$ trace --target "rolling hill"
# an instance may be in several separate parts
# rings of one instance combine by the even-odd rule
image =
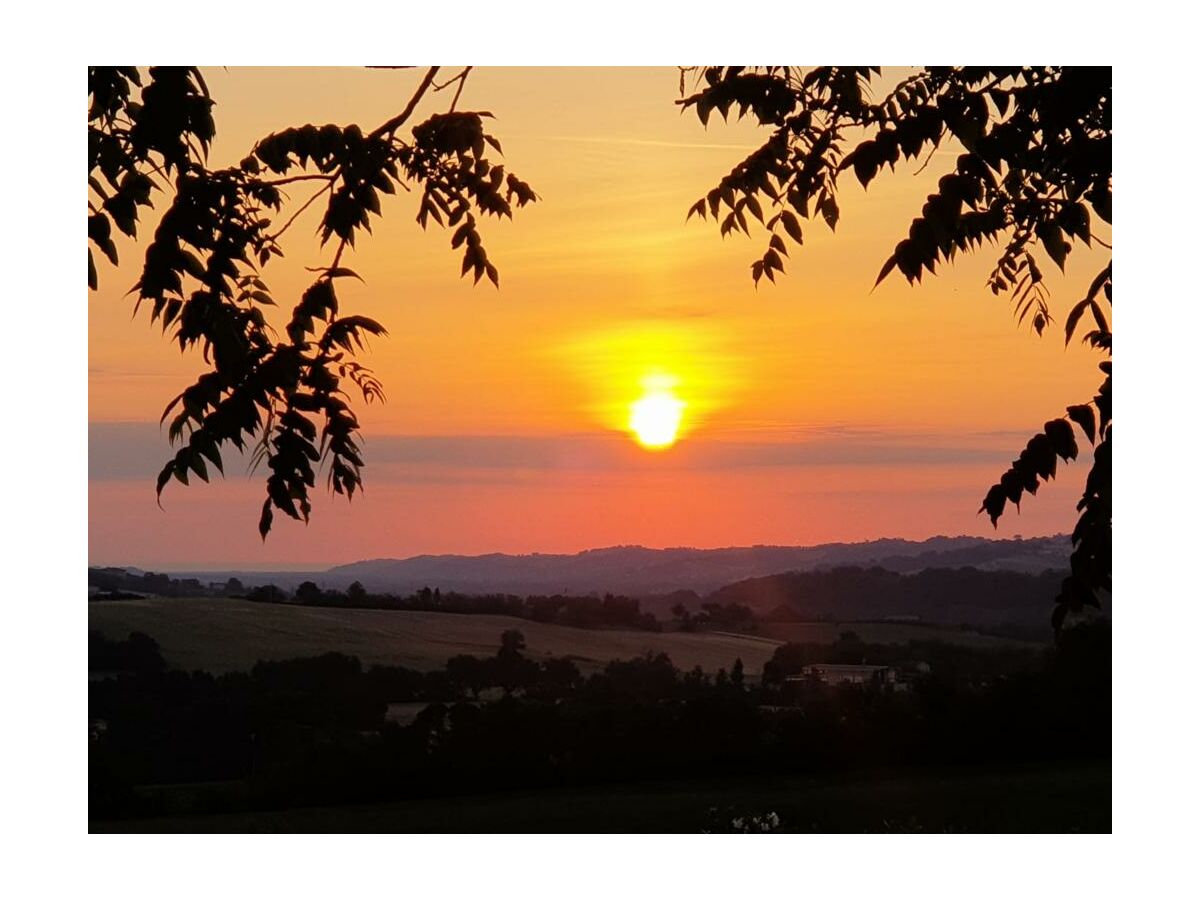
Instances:
[[[227,598],[152,598],[88,603],[89,627],[119,640],[138,630],[157,640],[169,665],[187,670],[200,669],[216,673],[247,670],[260,659],[276,660],[338,652],[359,657],[365,665],[388,664],[423,670],[439,669],[451,657],[462,653],[488,657],[496,652],[503,631],[514,627],[525,635],[529,657],[571,656],[583,672],[597,671],[610,661],[665,651],[682,670],[699,665],[711,674],[741,658],[748,673],[756,674],[784,640],[832,642],[843,628],[835,622],[769,627],[762,634],[696,633],[581,629],[502,616],[330,608],[257,603]],[[919,638],[944,640],[976,646],[995,646],[1011,643],[1003,639],[959,631],[938,631],[918,626],[865,623],[853,629],[868,642],[901,642]]]
[[[619,594],[650,597],[687,589],[703,595],[737,581],[781,573],[851,566],[880,566],[902,574],[929,568],[972,567],[985,570],[1004,570],[1036,574],[1048,569],[1066,569],[1070,550],[1069,537],[1061,536],[996,541],[977,537],[936,537],[923,541],[885,539],[853,544],[839,543],[806,547],[762,546],[709,549],[679,548],[657,549],[627,546],[589,550],[574,554],[423,555],[404,559],[378,559],[361,561],[316,572],[171,572],[173,576],[213,581],[236,577],[249,586],[270,583],[289,589],[308,579],[327,589],[344,589],[357,580],[372,592],[410,593],[425,587],[470,594]]]

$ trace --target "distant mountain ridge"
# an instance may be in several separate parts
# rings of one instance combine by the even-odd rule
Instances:
[[[877,566],[905,574],[931,568],[969,567],[1030,573],[1067,569],[1071,543],[1066,535],[1024,539],[997,540],[975,537],[935,537],[922,541],[883,539],[860,543],[834,543],[811,546],[761,546],[708,549],[682,548],[653,549],[637,546],[608,547],[569,554],[422,555],[404,559],[372,559],[339,566],[320,572],[171,572],[178,577],[193,576],[207,582],[235,576],[248,586],[272,583],[288,589],[308,579],[327,589],[344,589],[357,580],[372,592],[410,593],[427,587],[472,594],[619,594],[649,596],[689,590],[704,595],[735,582],[777,574],[852,566]]]

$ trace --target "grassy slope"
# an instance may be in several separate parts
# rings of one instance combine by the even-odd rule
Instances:
[[[103,631],[109,638],[124,638],[132,631],[143,631],[158,641],[170,665],[219,672],[249,669],[258,659],[284,659],[335,651],[357,656],[366,664],[394,664],[425,670],[440,668],[448,658],[457,654],[491,655],[498,648],[501,632],[514,627],[525,635],[530,657],[573,656],[584,671],[598,669],[612,659],[636,657],[648,651],[668,653],[675,665],[686,670],[698,665],[711,673],[741,657],[748,673],[757,674],[783,640],[834,641],[840,631],[852,629],[866,641],[891,642],[922,638],[987,645],[1005,644],[1002,639],[910,625],[814,623],[766,626],[764,634],[699,633],[587,630],[500,616],[376,610],[352,610],[253,603],[225,598],[149,598],[142,600],[89,602],[89,627]]]
[[[301,607],[209,598],[151,598],[144,600],[89,602],[89,627],[103,631],[109,637],[122,638],[134,630],[145,632],[158,641],[168,662],[176,667],[220,672],[247,669],[260,659],[284,659],[335,651],[357,656],[366,664],[394,664],[425,670],[440,668],[450,656],[463,653],[489,657],[497,650],[502,632],[513,627],[525,635],[530,657],[573,655],[583,670],[596,670],[612,659],[636,657],[648,651],[668,653],[677,666],[688,669],[698,664],[712,673],[741,657],[748,672],[759,672],[779,642],[730,635],[584,630],[502,616]]]

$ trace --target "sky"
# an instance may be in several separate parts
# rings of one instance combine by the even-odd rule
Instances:
[[[985,288],[994,257],[987,247],[913,288],[896,274],[872,291],[879,268],[955,155],[947,146],[924,169],[904,164],[863,190],[849,175],[843,182],[837,234],[811,224],[776,284],[753,285],[748,267],[766,245],[762,235],[721,237],[713,222],[685,221],[688,208],[767,135],[748,122],[699,121],[678,109],[677,69],[478,69],[470,75],[458,108],[490,111],[507,167],[528,182],[542,198],[507,221],[482,224],[489,257],[500,268],[500,289],[459,278],[460,258],[441,229],[418,227],[414,195],[384,197],[383,216],[344,259],[366,282],[338,284],[343,310],[375,317],[389,329],[364,359],[384,382],[387,404],[357,405],[366,452],[365,491],[351,503],[319,493],[308,526],[280,517],[265,543],[256,532],[265,484],[232,460],[222,481],[168,486],[158,506],[153,480],[172,450],[157,422],[165,405],[203,369],[197,356],[181,354],[126,294],[139,275],[139,246],[120,242],[121,266],[100,268],[101,288],[89,296],[89,559],[92,564],[171,568],[300,568],[425,553],[564,552],[621,544],[710,547],[972,534],[1007,537],[1070,532],[1088,460],[1079,460],[994,529],[977,511],[983,495],[1044,421],[1091,397],[1099,381],[1094,353],[1016,325],[1010,302]],[[360,69],[209,69],[217,129],[210,165],[233,164],[267,133],[302,123],[358,123],[366,132],[404,107],[421,72]],[[329,255],[315,238],[316,205],[288,232],[286,257],[263,273],[276,297],[297,297]],[[635,403],[668,396],[679,426],[674,444],[649,450],[629,431]],[[1101,257],[1076,250],[1064,275],[1045,265],[1057,320],[1085,291]],[[448,94],[427,96],[414,121],[446,108]],[[292,191],[294,209],[309,191]]]

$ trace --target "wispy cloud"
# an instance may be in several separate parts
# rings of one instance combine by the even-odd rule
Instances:
[[[892,432],[835,425],[773,433],[770,440],[740,439],[685,439],[666,453],[647,454],[620,433],[597,433],[566,435],[473,435],[369,436],[363,441],[373,477],[389,481],[443,482],[466,481],[484,474],[489,478],[517,477],[519,473],[678,471],[727,471],[794,467],[861,466],[913,466],[1003,463],[1011,454],[1010,444],[989,435],[950,435]],[[153,478],[171,453],[164,434],[152,423],[90,423],[89,428],[89,478],[93,480],[120,480]],[[245,470],[245,461],[230,455],[225,470],[231,474]]]
[[[176,373],[150,371],[140,371],[118,370],[94,366],[89,366],[88,371],[89,378],[126,379],[140,379],[144,378],[155,379],[178,378]]]

